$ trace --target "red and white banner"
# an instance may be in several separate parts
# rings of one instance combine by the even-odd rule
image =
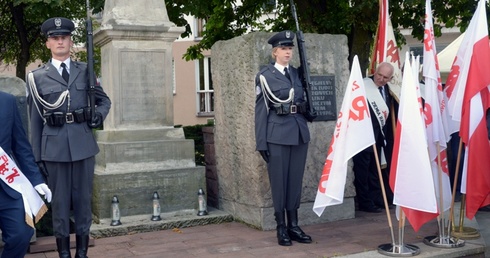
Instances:
[[[490,146],[487,131],[485,114],[489,107],[490,63],[490,53],[486,12],[486,0],[480,0],[478,6],[466,32],[451,69],[447,84],[447,93],[450,97],[448,105],[452,119],[460,122],[460,136],[465,145],[465,152],[464,165],[461,186],[461,192],[466,194],[466,216],[471,220],[480,207],[490,204],[490,159],[481,156],[490,153]]]
[[[448,122],[449,118],[447,111],[447,107],[442,85],[433,28],[433,20],[430,0],[426,0],[426,10],[424,40],[424,56],[423,73],[425,85],[425,102],[424,109],[426,129],[427,141],[431,163],[433,176],[436,190],[436,196],[438,197],[440,209],[444,211],[448,210],[451,205],[451,187],[447,162],[446,150],[450,137]],[[441,163],[439,167],[438,159]]]
[[[389,14],[388,0],[379,0],[379,15],[377,32],[371,54],[371,60],[369,72],[370,74],[374,74],[378,65],[383,62],[388,62],[392,64],[394,69],[393,79],[389,82],[390,90],[397,101],[399,100],[402,81],[402,77],[399,51],[394,34],[393,28]]]
[[[390,186],[394,194],[393,204],[401,206],[414,230],[417,231],[426,221],[420,221],[420,217],[410,211],[415,210],[433,214],[437,217],[437,204],[429,156],[427,150],[427,143],[425,137],[425,125],[423,122],[417,95],[418,82],[413,79],[413,73],[409,59],[408,52],[405,59],[403,82],[395,136],[392,161],[390,173]]]
[[[5,184],[21,194],[22,196],[25,212],[25,220],[27,224],[33,228],[35,228],[35,223],[37,223],[47,211],[47,207],[31,183],[18,167],[13,159],[0,147],[0,180],[4,181]]]
[[[313,208],[313,211],[320,217],[326,207],[343,203],[343,199],[349,159],[358,153],[371,145],[375,144],[373,129],[362,75],[357,55],[354,56],[351,72],[340,111],[330,145],[318,187],[317,193]]]

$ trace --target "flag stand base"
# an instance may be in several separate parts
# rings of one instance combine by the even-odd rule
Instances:
[[[439,236],[429,236],[424,238],[423,242],[427,245],[435,247],[444,248],[455,248],[462,247],[465,245],[465,241],[457,238],[455,237],[444,237],[440,238]]]
[[[401,257],[414,256],[420,254],[420,248],[414,245],[410,244],[394,245],[390,243],[391,244],[383,244],[378,246],[378,253],[389,256],[396,257]]]
[[[476,239],[480,238],[480,234],[477,229],[476,229],[469,227],[460,227],[455,227],[451,233],[452,236],[463,239]]]

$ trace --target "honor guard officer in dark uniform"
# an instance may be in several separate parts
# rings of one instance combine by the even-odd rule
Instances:
[[[290,31],[284,31],[274,35],[267,42],[272,45],[272,56],[275,62],[264,67],[257,75],[255,80],[256,90],[255,119],[256,149],[267,163],[275,217],[277,224],[277,236],[279,245],[288,246],[292,244],[291,240],[297,241],[301,243],[312,243],[311,237],[305,234],[298,225],[298,210],[301,199],[302,183],[310,136],[307,121],[303,114],[306,110],[306,104],[304,98],[304,90],[297,69],[289,65],[293,52],[293,44],[294,34]]]
[[[95,162],[95,156],[99,151],[92,129],[100,126],[107,115],[111,106],[111,101],[100,86],[95,86],[95,121],[91,121],[91,113],[88,94],[89,86],[89,76],[96,76],[87,73],[87,63],[70,60],[70,50],[73,44],[71,34],[75,27],[73,22],[69,19],[57,17],[46,20],[41,27],[41,31],[46,37],[46,47],[51,50],[52,57],[48,63],[29,73],[27,77],[28,101],[31,124],[31,138],[35,159],[41,169],[47,173],[48,185],[53,190],[52,209],[53,229],[60,257],[70,257],[70,207],[72,207],[75,222],[76,244],[76,257],[87,257],[89,231],[92,221],[91,203]]]

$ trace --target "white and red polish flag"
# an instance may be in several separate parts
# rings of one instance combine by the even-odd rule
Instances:
[[[402,76],[399,52],[394,34],[393,28],[389,14],[388,0],[379,0],[379,12],[378,25],[375,39],[371,54],[371,61],[369,69],[369,73],[374,74],[378,65],[383,62],[388,62],[392,64],[394,68],[393,79],[389,82],[390,90],[398,102],[402,83]]]
[[[390,173],[390,186],[394,194],[393,204],[401,206],[414,230],[416,231],[427,221],[419,221],[420,217],[410,211],[415,210],[430,213],[434,213],[437,217],[437,204],[429,156],[427,150],[427,143],[425,137],[425,126],[423,122],[417,95],[417,82],[414,80],[408,52],[405,59],[403,82],[395,136],[392,161]]]
[[[448,104],[453,121],[460,119],[460,136],[465,145],[465,154],[461,188],[461,192],[466,194],[466,217],[472,219],[480,207],[490,204],[490,159],[481,155],[488,155],[490,148],[487,131],[485,113],[490,106],[489,102],[490,68],[490,52],[486,11],[486,0],[480,0],[477,8],[469,25],[455,59],[450,74],[449,88],[451,97]]]
[[[340,111],[338,115],[336,126],[331,140],[323,170],[318,187],[316,198],[313,207],[313,211],[320,217],[326,207],[343,203],[344,192],[348,165],[348,160],[358,153],[371,145],[375,144],[373,129],[362,75],[357,55],[354,56],[351,72]]]
[[[447,110],[446,100],[444,95],[440,73],[434,34],[433,29],[433,20],[431,6],[431,0],[426,0],[426,9],[424,39],[424,56],[423,73],[425,85],[425,103],[424,110],[426,129],[428,147],[434,181],[435,183],[436,195],[439,201],[442,193],[442,207],[438,207],[444,211],[448,210],[451,205],[451,187],[447,162],[446,150],[450,137],[448,122],[449,118]],[[438,158],[441,160],[441,167],[439,167]],[[438,186],[442,186],[440,190]]]

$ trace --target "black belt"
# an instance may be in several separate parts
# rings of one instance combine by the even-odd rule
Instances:
[[[65,124],[78,123],[82,123],[89,120],[91,118],[90,107],[86,107],[84,108],[78,109],[71,112],[63,113],[65,112],[47,112],[42,116],[46,119],[46,123],[51,126],[59,127],[64,125]]]
[[[306,102],[302,102],[304,103],[298,103],[294,104],[290,103],[279,104],[275,104],[271,106],[271,110],[275,111],[277,115],[281,116],[282,115],[297,114],[295,113],[304,114],[306,111]]]

